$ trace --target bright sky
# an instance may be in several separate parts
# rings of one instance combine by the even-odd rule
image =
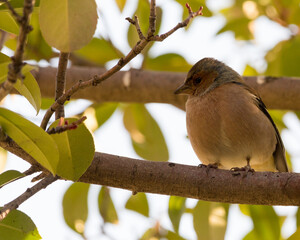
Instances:
[[[212,19],[201,18],[195,19],[192,26],[187,33],[180,30],[161,43],[156,43],[150,54],[156,55],[169,52],[176,52],[184,55],[189,62],[193,63],[204,57],[215,57],[225,62],[241,74],[246,63],[250,63],[254,66],[262,69],[266,66],[262,59],[266,51],[271,48],[279,41],[288,37],[288,31],[275,24],[271,24],[266,18],[260,18],[255,24],[256,48],[244,42],[236,43],[232,33],[225,33],[216,37],[215,34],[225,21],[220,16]],[[55,239],[60,240],[81,239],[78,235],[68,228],[63,219],[61,203],[63,194],[71,182],[58,181],[24,203],[19,209],[29,215],[36,224],[43,239],[50,240]],[[168,196],[149,194],[151,222],[149,226],[147,219],[133,212],[124,209],[125,202],[129,197],[131,192],[123,190],[115,190],[110,192],[119,213],[120,223],[117,228],[109,225],[106,230],[113,239],[129,240],[137,239],[158,220],[164,228],[173,229],[167,215]],[[148,104],[147,107],[159,124],[166,139],[169,149],[171,162],[193,165],[198,165],[199,161],[193,151],[186,137],[185,118],[184,112],[166,104]],[[130,145],[130,138],[123,125],[121,112],[116,112],[109,121],[95,133],[96,150],[124,156],[138,158]],[[111,32],[113,41],[118,39],[117,43],[121,50],[127,52],[129,49],[125,41],[119,41],[125,37],[128,24],[123,18],[132,15],[133,6],[136,0],[127,0],[127,4],[123,14],[119,17],[114,1],[98,1],[103,14],[109,20],[101,25],[101,20],[98,27],[103,30],[104,34],[106,29],[115,29]],[[299,159],[300,152],[297,144],[300,138],[300,125],[298,119],[291,112],[283,118],[288,128],[282,135],[286,147],[293,156],[295,171],[300,171],[300,164],[296,164],[296,160]],[[239,212],[237,205],[233,205],[229,217],[229,222],[226,240],[238,240],[251,230],[252,224],[250,220]],[[87,224],[87,236],[89,240],[99,239],[100,233],[100,220],[97,208],[97,194],[100,186],[93,186],[89,197],[89,218]],[[20,96],[9,96],[5,102],[4,106],[22,114],[38,124],[41,119],[42,112],[36,118],[33,108]],[[178,6],[171,0],[157,0],[157,5],[161,6],[164,10],[165,25],[160,28],[162,32],[167,31],[180,21],[179,10]],[[0,205],[4,204],[21,194],[29,185],[29,178],[12,184],[0,190]],[[295,229],[295,222],[292,217],[296,210],[296,207],[276,207],[277,212],[284,215],[290,214],[284,226],[284,235],[289,236]],[[191,215],[184,214],[179,232],[188,239],[196,239],[193,228]],[[16,169],[24,172],[29,166],[25,162],[10,155],[5,169]],[[214,9],[218,9],[228,4],[228,0],[216,1],[210,0],[209,5]],[[71,105],[66,108],[66,115],[69,116],[75,113]],[[83,107],[88,105],[88,101],[79,101],[75,104]],[[191,199],[187,201],[188,206],[194,206],[197,201]],[[139,66],[139,57],[130,66]],[[239,231],[233,228],[239,224]],[[181,43],[179,49],[177,43]]]

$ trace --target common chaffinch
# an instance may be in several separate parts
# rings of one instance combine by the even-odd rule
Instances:
[[[285,149],[278,130],[261,99],[252,88],[249,87],[238,73],[223,63],[213,58],[204,58],[196,63],[189,71],[183,85],[176,90],[175,94],[183,93],[189,95],[186,105],[186,122],[188,135],[192,146],[195,152],[202,163],[211,166],[216,166],[222,169],[253,169],[259,171],[274,171],[287,172],[288,170],[285,155]]]

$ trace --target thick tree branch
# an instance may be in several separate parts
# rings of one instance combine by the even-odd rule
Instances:
[[[248,204],[277,205],[300,205],[300,174],[294,173],[284,173],[262,172],[248,173],[245,177],[244,173],[233,177],[232,171],[224,170],[200,168],[196,166],[190,166],[165,162],[155,162],[145,161],[101,153],[96,153],[92,164],[83,176],[78,180],[83,182],[97,184],[126,189],[136,192],[142,192],[155,193],[167,195],[174,195],[210,201],[233,203]]]
[[[292,205],[296,206],[300,205],[300,173],[284,173],[262,172],[248,173],[247,175],[243,172],[239,175],[233,175],[231,171],[212,169],[200,168],[196,166],[190,166],[165,162],[154,162],[135,159],[96,152],[92,164],[78,181],[88,183],[108,186],[130,190],[136,192],[144,192],[168,195],[173,195],[211,201],[246,204],[275,205]],[[0,146],[22,158],[32,164],[36,164],[32,157],[27,154],[21,149],[16,147],[15,143],[13,149],[10,144],[0,141]]]
[[[139,70],[132,69],[128,71],[121,71],[111,76],[109,81],[105,81],[99,86],[82,90],[74,94],[73,98],[81,98],[99,102],[115,101],[118,102],[132,102],[147,103],[151,102],[158,103],[169,103],[184,109],[186,97],[184,96],[175,95],[173,92],[184,80],[186,73],[162,72]],[[257,90],[268,108],[275,109],[300,110],[300,78],[280,77],[256,77],[244,77],[245,81],[251,86]],[[49,97],[53,98],[54,87],[53,78],[55,78],[56,68],[46,67],[48,68],[41,68],[33,73],[39,83],[43,97]],[[85,81],[96,75],[102,75],[106,70],[102,68],[80,67],[71,67],[67,72],[67,88],[69,88],[79,79]]]

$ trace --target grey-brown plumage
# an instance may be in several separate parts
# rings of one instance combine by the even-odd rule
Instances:
[[[254,169],[258,171],[275,171],[288,172],[285,156],[285,150],[281,138],[277,129],[263,102],[253,89],[246,85],[239,74],[229,67],[217,60],[210,58],[204,58],[195,64],[189,72],[183,85],[177,89],[175,93],[184,93],[189,95],[186,105],[187,130],[192,146],[198,157],[205,164],[214,164],[223,169],[230,169],[233,167],[242,167],[249,165]]]

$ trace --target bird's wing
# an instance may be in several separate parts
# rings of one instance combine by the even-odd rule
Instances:
[[[253,95],[253,98],[256,105],[265,115],[270,121],[272,124],[274,128],[276,135],[277,142],[275,151],[274,151],[273,155],[276,167],[280,172],[288,172],[287,161],[286,163],[285,153],[285,149],[281,138],[278,130],[273,120],[267,110],[265,105],[261,99],[255,91],[251,88],[245,84],[241,82],[237,82],[233,81],[232,83],[242,86]]]

